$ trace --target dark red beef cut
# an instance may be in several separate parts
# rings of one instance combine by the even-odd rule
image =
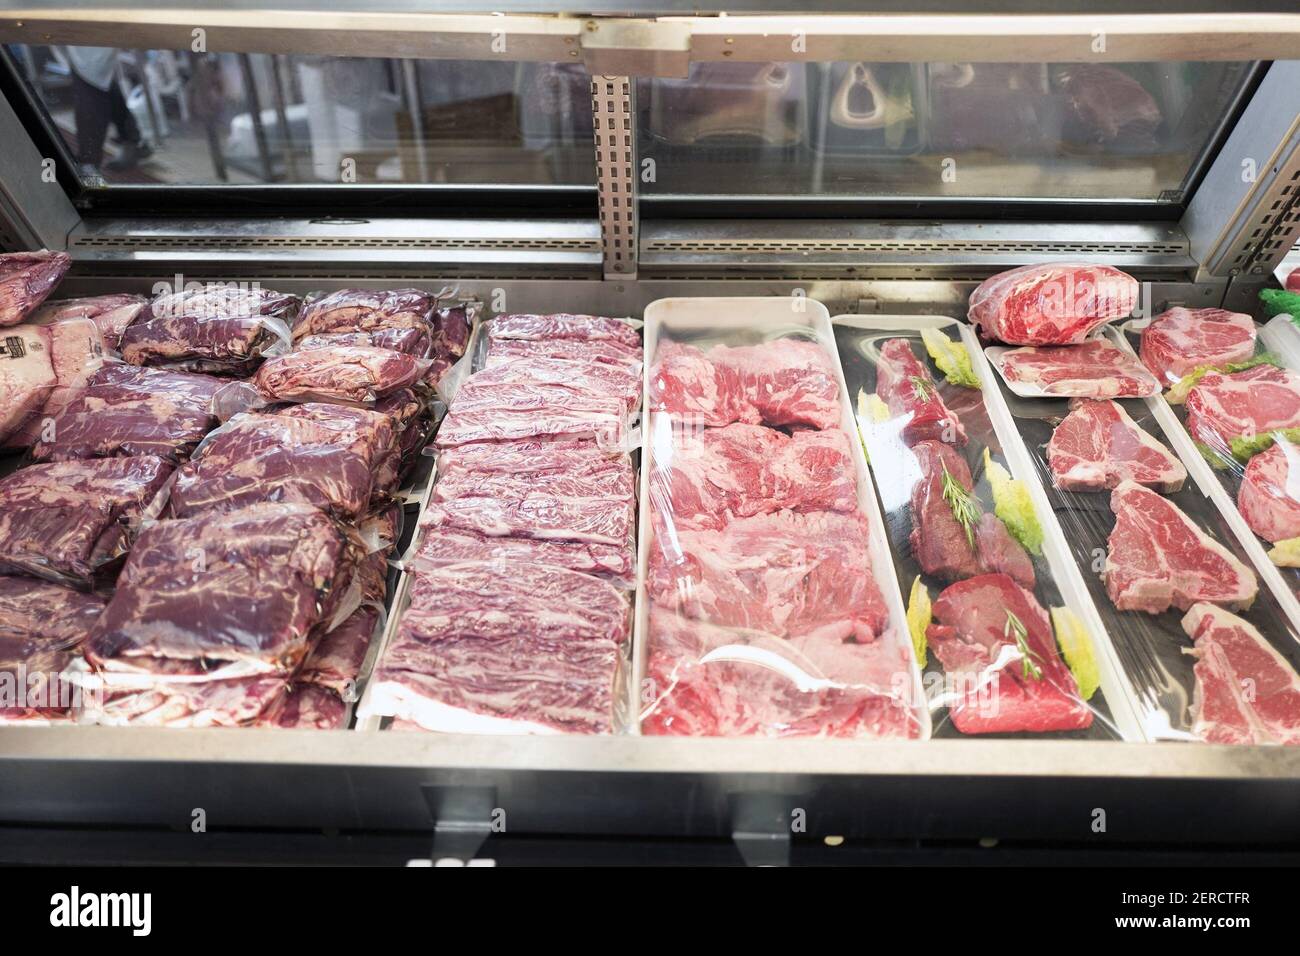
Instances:
[[[237,727],[252,725],[284,696],[289,686],[288,678],[275,674],[261,674],[236,678],[192,681],[162,680],[137,686],[111,686],[104,692],[100,710],[87,713],[95,722],[112,725],[152,726],[180,728]]]
[[[391,349],[421,359],[430,358],[433,353],[433,337],[426,328],[413,327],[393,329],[378,329],[370,331],[317,333],[301,339],[295,345],[296,350],[301,351],[338,346],[359,346]]]
[[[598,316],[567,314],[505,314],[495,317],[486,328],[492,341],[506,339],[539,340],[572,339],[589,340],[609,340],[631,348],[640,348],[640,335],[637,329],[629,323],[620,319]]]
[[[91,319],[99,329],[105,348],[117,352],[122,334],[127,327],[138,318],[147,318],[151,315],[148,299],[144,296],[129,294],[110,294],[101,296],[47,302],[32,315],[31,322],[38,324],[50,324],[71,319]]]
[[[336,692],[317,685],[294,682],[286,692],[278,695],[267,709],[257,720],[256,726],[266,728],[331,730],[345,728],[348,721],[348,705]]]
[[[304,505],[260,504],[233,512],[160,522],[142,532],[119,578],[117,590],[87,644],[87,658],[95,669],[149,675],[170,662],[196,666],[200,674],[224,662],[236,663],[244,673],[290,673],[307,654],[313,629],[327,612],[338,588],[352,572],[343,531],[329,515]]]
[[[1140,82],[1119,67],[1096,63],[1071,63],[1060,68],[1060,81],[1066,97],[1069,119],[1067,131],[1071,138],[1094,144],[1123,143],[1126,147],[1148,149],[1156,146],[1155,133],[1162,121],[1162,114],[1155,100]]]
[[[417,454],[425,444],[431,432],[432,428],[426,399],[414,389],[406,388],[389,394],[377,400],[372,407],[374,411],[388,418],[394,430],[397,449],[396,475],[390,480],[384,473],[376,476],[376,486],[385,490],[393,490],[406,476],[415,462]]]
[[[417,289],[408,288],[392,290],[344,289],[311,299],[305,305],[294,328],[295,340],[316,334],[340,332],[368,332],[381,329],[415,328],[429,331],[432,327],[432,313],[436,300],[430,293]]]
[[[657,529],[650,555],[646,589],[654,602],[687,617],[720,626],[756,630],[783,637],[815,636],[866,643],[875,639],[887,626],[888,609],[870,572],[867,520],[859,513],[845,514],[822,512],[809,514],[783,511],[735,520],[718,530]]]
[[[1033,588],[1035,580],[1032,562],[1020,544],[1012,538],[997,515],[979,514],[980,506],[971,493],[970,499],[973,504],[969,530],[957,519],[950,496],[945,497],[945,473],[951,489],[972,492],[973,482],[965,459],[950,446],[941,442],[925,440],[912,447],[922,475],[912,489],[910,499],[913,528],[909,538],[913,552],[924,573],[946,580],[956,580],[989,571],[1006,572],[1024,586]]]
[[[783,639],[761,632],[715,627],[652,606],[649,613],[647,679],[645,686],[653,695],[642,716],[642,732],[647,735],[875,738],[913,738],[920,735],[919,723],[897,691],[900,680],[906,681],[911,665],[902,650],[892,642],[844,643],[822,638]]]
[[[383,710],[431,729],[531,733],[611,733],[615,728],[615,678],[630,630],[630,605],[622,591],[591,576],[553,567],[512,565],[507,573],[497,564],[472,562],[414,572],[410,603],[391,645],[385,649],[371,683],[371,694]]]
[[[781,510],[853,512],[858,508],[855,468],[847,435],[841,430],[797,431],[790,435],[760,426],[736,423],[720,428],[674,430],[669,441],[655,440],[655,459],[650,494],[656,508],[680,528],[721,528],[733,517],[747,517]]]
[[[356,700],[356,683],[381,616],[381,609],[371,604],[359,608],[342,623],[320,638],[294,677],[295,684],[313,684]]]
[[[286,502],[306,504],[351,520],[361,517],[369,509],[377,466],[391,461],[392,436],[386,422],[380,419],[373,431],[339,427],[291,415],[244,413],[233,417],[207,439],[192,459],[180,467],[168,504],[169,516],[182,518],[212,511],[232,511],[258,502]]]
[[[212,399],[223,380],[205,375],[140,368],[128,365],[106,365],[91,378],[85,390],[52,419],[47,432],[51,439],[38,441],[31,450],[36,462],[100,457],[155,455],[174,461],[185,458],[217,421],[211,412]]]
[[[929,645],[950,677],[960,677],[965,685],[948,706],[953,725],[963,733],[1036,732],[1079,730],[1090,726],[1094,715],[1080,696],[1074,677],[1059,656],[1048,614],[1030,593],[1005,574],[985,574],[953,584],[940,593],[933,606],[934,622],[927,631]]]
[[[968,438],[959,417],[946,406],[928,369],[916,356],[910,343],[905,337],[886,340],[880,347],[877,365],[877,393],[894,417],[905,417],[903,440],[909,446],[920,440],[931,439],[964,446]]]
[[[401,411],[385,405],[382,399],[371,406],[360,408],[328,403],[308,402],[283,406],[274,412],[278,416],[311,421],[323,426],[339,430],[345,436],[343,440],[350,446],[365,453],[374,474],[374,496],[381,499],[395,488],[401,466],[399,440],[397,433]],[[392,397],[399,398],[406,393],[398,392]]]
[[[442,357],[453,360],[461,357],[465,354],[471,334],[472,316],[468,306],[458,305],[436,309],[433,314],[434,344],[435,352]]]
[[[66,718],[75,699],[73,687],[59,677],[77,652],[102,612],[105,603],[102,598],[27,578],[0,577],[0,723]]]
[[[21,573],[89,587],[95,582],[97,573],[127,551],[138,528],[142,513],[172,474],[172,464],[153,456],[128,458],[83,460],[32,465],[0,480],[0,573]]]
[[[370,402],[389,393],[408,387],[420,379],[426,364],[408,355],[388,349],[363,346],[334,346],[295,352],[269,359],[260,367],[251,381],[262,395],[271,400]]]
[[[71,266],[71,257],[66,253],[43,250],[38,252],[17,252],[0,255],[0,326],[11,326],[21,322],[41,305],[61,280]]]
[[[730,347],[719,345],[707,350],[666,340],[660,343],[650,375],[649,390],[650,410],[667,412],[682,420],[704,426],[724,426],[733,422],[774,426],[807,426],[824,429],[837,427],[842,419],[837,374],[824,349],[819,344],[801,339],[784,339],[755,346]]]

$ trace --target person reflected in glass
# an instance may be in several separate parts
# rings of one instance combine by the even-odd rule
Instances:
[[[97,175],[103,161],[104,144],[109,124],[114,127],[121,145],[119,155],[103,166],[106,170],[118,172],[132,169],[152,153],[151,147],[144,141],[139,127],[126,102],[121,89],[118,62],[118,50],[114,48],[72,46],[65,48],[71,70],[74,108],[77,137],[77,159],[84,173]]]

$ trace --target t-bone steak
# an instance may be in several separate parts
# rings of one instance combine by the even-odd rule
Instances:
[[[1198,367],[1220,365],[1244,361],[1254,356],[1256,340],[1256,325],[1249,315],[1215,308],[1191,309],[1175,307],[1154,318],[1140,334],[1140,357],[1148,369],[1166,386],[1171,385]]]
[[[1226,456],[1232,438],[1240,436],[1256,436],[1273,430],[1300,427],[1300,373],[1266,364],[1235,373],[1207,372],[1189,392],[1186,401],[1186,424],[1194,438]]]
[[[1100,325],[1129,315],[1137,303],[1139,284],[1134,278],[1112,267],[1083,264],[1026,265],[992,276],[977,287],[969,298],[968,318],[986,337],[1012,345],[1073,345],[1081,343]]]
[[[1210,603],[1197,603],[1183,617],[1182,628],[1194,642],[1194,649],[1184,651],[1195,657],[1195,689],[1191,709],[1194,733],[1207,742],[1225,744],[1273,744],[1300,745],[1300,675],[1248,622]]]
[[[1187,476],[1187,471],[1177,457],[1135,423],[1122,406],[1116,401],[1072,400],[1070,412],[1055,429],[1047,447],[1047,457],[1055,486],[1065,491],[1086,492],[1114,489],[1121,481],[1133,481],[1163,493],[1173,493],[1181,488]]]
[[[1160,393],[1160,385],[1153,375],[1130,353],[1103,339],[1072,346],[1012,349],[1003,353],[1000,360],[1003,375],[1013,387],[1019,385],[1023,389],[1038,389],[1043,395],[1100,399],[1124,397],[1146,397]]]
[[[1112,493],[1111,505],[1116,521],[1108,542],[1108,552],[1103,573],[1107,591],[1117,609],[1160,613],[1173,606],[1185,611],[1197,602],[1209,602],[1235,609],[1249,607],[1258,592],[1258,583],[1254,572],[1224,547],[1204,533],[1171,501],[1132,481],[1121,482]]]

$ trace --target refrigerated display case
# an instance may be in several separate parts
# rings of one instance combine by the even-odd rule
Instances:
[[[349,726],[340,730],[135,726],[0,726],[0,825],[8,827],[185,828],[200,807],[210,827],[259,834],[273,847],[292,830],[433,836],[433,856],[469,857],[499,835],[575,838],[733,840],[747,860],[781,862],[807,840],[910,841],[915,848],[972,840],[1104,850],[1300,844],[1300,749],[1201,743],[1187,730],[1192,680],[1182,632],[1116,613],[1092,563],[1111,528],[1084,497],[1053,488],[1045,428],[1067,412],[1018,397],[987,361],[966,314],[971,292],[990,275],[1031,262],[1114,266],[1140,281],[1139,318],[1177,307],[1234,309],[1269,320],[1256,293],[1281,281],[1300,223],[1300,16],[1283,4],[1149,3],[1132,12],[1083,12],[1061,3],[1004,15],[882,13],[677,10],[672,3],[615,14],[550,5],[432,13],[401,3],[390,12],[304,3],[199,7],[31,4],[1,15],[0,251],[59,249],[72,258],[55,300],[112,293],[151,296],[195,282],[236,282],[304,298],[345,289],[426,290],[476,317],[464,360],[439,384],[436,433],[395,496],[405,514]],[[655,548],[699,545],[703,531],[667,521],[651,482],[680,447],[649,350],[625,449],[639,470],[634,498],[640,533],[630,591],[590,590],[590,604],[627,602],[628,633],[600,658],[613,675],[603,732],[559,732],[521,718],[474,721],[414,706],[392,670],[369,682],[408,620],[464,596],[443,569],[417,585],[420,541],[451,493],[439,490],[459,388],[490,371],[497,315],[625,316],[647,349],[664,342],[722,368],[734,349],[818,345],[837,373],[846,426],[864,431],[842,460],[872,537],[861,541],[908,679],[930,697],[843,679],[754,637],[731,662],[767,669],[750,698],[769,706],[794,665],[799,694],[837,693],[873,708],[892,693],[919,706],[902,733],[795,731],[765,711],[729,737],[689,731],[692,703],[658,693],[668,623],[651,623]],[[910,476],[888,470],[892,446],[869,428],[884,340],[905,339],[923,359],[922,330],[939,330],[966,357],[981,393],[922,377],[969,421],[975,467],[964,493],[993,503],[1005,474],[1044,517],[1034,598],[1091,634],[1099,679],[1066,678],[1073,724],[975,731],[943,688],[944,668],[904,639],[915,582],[943,587],[908,550]],[[1300,665],[1300,607],[1291,583],[1230,514],[1217,478],[1162,397],[1124,399],[1126,413],[1177,452],[1191,476],[1177,501],[1261,583],[1248,618],[1292,669]],[[88,89],[76,49],[108,50],[109,89]],[[755,627],[768,594],[753,586],[728,626]],[[753,440],[779,444],[810,424],[780,420]],[[1007,625],[1008,642],[1026,649],[1036,636]],[[20,473],[31,457],[0,458],[0,473]],[[798,314],[796,322],[771,320],[773,302]],[[1049,663],[1027,649],[1025,674]],[[526,592],[505,606],[526,619]],[[686,619],[697,594],[672,606]]]

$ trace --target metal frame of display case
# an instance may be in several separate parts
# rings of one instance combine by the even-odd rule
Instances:
[[[1300,845],[1300,749],[982,739],[865,743],[843,741],[477,736],[400,733],[54,727],[0,729],[0,820],[10,824],[187,826],[200,808],[211,827],[429,829],[452,855],[468,855],[502,809],[511,832],[734,836],[747,848],[782,847],[800,817],[808,834],[920,839],[991,837],[1111,844],[1249,842]],[[1180,222],[1064,216],[1051,220],[868,220],[805,218],[636,219],[635,176],[620,156],[596,163],[603,200],[620,191],[628,218],[587,215],[376,216],[84,215],[60,184],[32,181],[42,156],[14,105],[0,101],[0,246],[68,248],[76,264],[62,292],[145,291],[174,275],[262,281],[291,292],[348,286],[455,285],[463,295],[533,310],[635,314],[662,296],[810,294],[836,313],[887,311],[962,315],[971,288],[994,270],[1036,258],[1108,262],[1146,281],[1154,307],[1244,301],[1280,262],[1295,228],[1299,190],[1286,188],[1299,161],[1300,63],[1271,65],[1206,171]],[[928,14],[956,4],[928,3],[924,14],[752,17],[678,16],[669,2],[626,16],[568,16],[539,2],[520,15],[425,14],[415,0],[395,0],[390,14],[280,0],[276,15],[239,0],[195,11],[139,2],[128,9],[91,1],[71,10],[34,2],[0,14],[0,42],[131,44],[137,47],[188,47],[193,29],[206,29],[209,50],[364,56],[486,58],[484,40],[505,28],[511,59],[584,63],[612,85],[594,91],[597,116],[631,109],[629,76],[682,75],[694,60],[789,58],[790,31],[804,30],[807,59],[962,60],[1054,61],[1076,58],[1098,30],[1107,36],[1105,60],[1300,60],[1300,16],[1265,2],[1258,13],[1230,13],[1227,4],[1189,0],[1187,16],[1163,16],[1149,3],[1114,4],[1138,11],[1081,13],[1066,2],[1014,17]],[[612,268],[611,226],[616,221],[634,237],[621,269]],[[1257,156],[1263,175],[1250,184],[1239,180],[1241,151]],[[313,187],[269,187],[283,197],[310,196]],[[239,213],[238,191],[213,188]],[[526,208],[533,191],[501,191]]]

